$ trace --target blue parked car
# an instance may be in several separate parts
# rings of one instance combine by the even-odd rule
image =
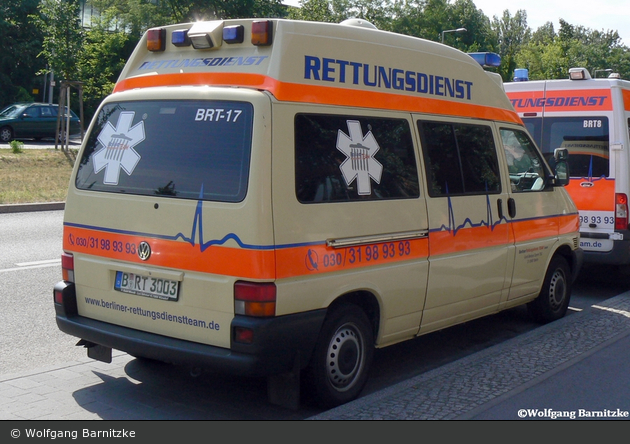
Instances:
[[[9,106],[0,111],[0,143],[8,143],[14,139],[19,139],[28,138],[38,140],[44,138],[54,138],[56,131],[58,110],[59,106],[55,104],[41,103],[16,103]],[[80,125],[80,118],[70,109],[70,136],[80,134],[81,130]],[[65,134],[60,136],[61,141],[65,138]],[[64,119],[68,118],[66,113]]]

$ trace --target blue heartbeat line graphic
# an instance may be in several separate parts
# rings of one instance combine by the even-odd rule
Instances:
[[[484,226],[489,227],[493,231],[495,227],[502,223],[502,221],[509,222],[506,217],[502,217],[494,223],[489,195],[486,195],[486,207],[487,213],[486,220],[483,220],[476,224],[471,221],[470,218],[466,218],[462,224],[456,226],[454,212],[452,204],[451,197],[447,195],[448,203],[448,216],[449,220],[448,225],[441,225],[440,228],[432,231],[446,231],[451,232],[453,236],[456,236],[459,230],[467,227],[474,228]]]
[[[276,246],[262,246],[246,244],[234,233],[229,233],[221,239],[215,239],[204,242],[203,229],[203,192],[204,188],[202,184],[193,220],[190,237],[186,236],[181,232],[172,237],[173,240],[181,239],[191,244],[193,247],[198,244],[201,252],[203,252],[209,247],[217,245],[223,245],[230,240],[234,240],[241,248],[256,249],[272,249]]]

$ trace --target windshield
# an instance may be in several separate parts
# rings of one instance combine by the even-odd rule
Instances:
[[[24,105],[11,105],[0,111],[0,117],[16,117],[27,107]]]
[[[253,109],[251,103],[223,101],[142,101],[108,104],[98,114],[82,155],[75,185],[80,189],[106,192],[232,202],[239,202],[245,198],[249,171]]]

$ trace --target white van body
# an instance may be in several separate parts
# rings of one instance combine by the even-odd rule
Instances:
[[[566,314],[573,280],[581,265],[576,207],[532,141],[504,93],[499,76],[486,72],[471,56],[441,44],[360,26],[281,20],[242,20],[187,23],[148,30],[126,65],[112,95],[104,100],[89,128],[72,175],[64,214],[63,279],[54,289],[58,327],[79,338],[91,357],[109,362],[113,348],[141,357],[246,375],[269,376],[270,401],[295,406],[299,400],[299,375],[306,377],[322,406],[338,405],[357,397],[366,381],[374,347],[383,347],[528,302],[537,319],[547,323]]]
[[[630,145],[629,133],[630,123],[630,81],[620,79],[616,76],[594,79],[585,68],[570,69],[570,78],[559,80],[520,81],[505,83],[506,93],[545,156],[551,155],[556,147],[568,148],[571,180],[567,190],[578,208],[580,216],[580,245],[584,252],[584,260],[589,263],[622,265],[630,264],[630,232],[628,228],[628,198],[630,194],[630,156],[628,152]]]

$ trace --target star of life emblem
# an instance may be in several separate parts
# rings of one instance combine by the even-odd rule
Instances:
[[[337,149],[346,155],[346,160],[339,166],[348,187],[356,178],[358,193],[360,195],[370,195],[372,190],[370,178],[378,184],[380,183],[383,167],[374,157],[380,148],[371,131],[370,131],[363,137],[360,121],[347,121],[349,136],[341,130],[338,131],[337,144]]]
[[[93,162],[95,174],[105,169],[105,171],[103,183],[109,185],[117,185],[119,180],[120,173],[120,169],[124,170],[130,176],[141,158],[141,156],[132,148],[145,140],[144,123],[142,121],[132,127],[135,112],[121,112],[115,128],[108,120],[97,138],[99,142],[103,147],[93,155]]]

